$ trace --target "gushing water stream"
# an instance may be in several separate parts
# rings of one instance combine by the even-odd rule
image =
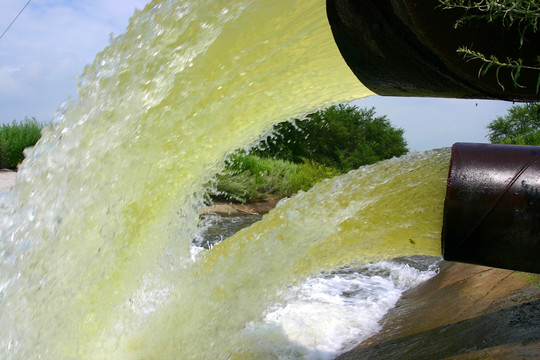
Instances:
[[[260,221],[193,259],[191,238],[197,231],[198,208],[207,183],[221,168],[227,154],[258,139],[274,123],[302,115],[330,104],[371,95],[353,76],[339,55],[326,20],[324,1],[256,0],[200,1],[155,0],[134,16],[125,33],[114,39],[85,70],[79,81],[79,99],[69,104],[33,150],[28,152],[12,191],[2,198],[0,225],[0,358],[10,359],[253,359],[262,354],[245,329],[262,319],[268,307],[286,298],[287,289],[320,272],[410,254],[438,254],[448,151],[435,151],[382,162],[326,182],[283,203]]]

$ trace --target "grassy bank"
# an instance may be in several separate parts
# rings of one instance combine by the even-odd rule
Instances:
[[[13,123],[9,125],[5,124],[0,128],[0,169],[16,169],[18,165],[24,158],[23,150],[28,147],[34,146],[41,136],[41,130],[43,126],[34,118],[26,118],[21,122],[13,121]]]
[[[298,164],[283,160],[263,158],[253,155],[236,155],[229,160],[226,170],[217,177],[216,188],[213,194],[214,199],[245,203],[258,201],[263,199],[269,194],[273,194],[279,197],[287,197],[301,190],[306,191],[319,181],[339,174],[339,170],[307,160],[303,164]]]

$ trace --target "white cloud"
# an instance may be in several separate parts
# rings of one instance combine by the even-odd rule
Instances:
[[[10,122],[14,119],[21,119],[25,116],[35,116],[41,121],[50,121],[57,107],[68,97],[76,95],[76,76],[81,74],[84,66],[92,61],[97,53],[107,45],[111,33],[119,34],[123,32],[135,10],[143,8],[149,0],[69,0],[33,0],[0,41],[0,123]],[[27,2],[27,0],[0,1],[0,32],[5,29]]]

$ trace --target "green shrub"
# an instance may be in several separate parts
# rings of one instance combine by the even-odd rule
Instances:
[[[243,203],[257,201],[263,199],[269,194],[273,194],[279,197],[288,197],[301,190],[305,191],[312,187],[315,183],[338,174],[338,170],[319,164],[313,161],[306,161],[300,165],[285,160],[263,158],[252,155],[241,155],[237,154],[230,159],[224,172],[217,176],[216,191],[213,195],[216,199]]]
[[[400,156],[408,152],[402,129],[394,128],[385,116],[376,116],[374,109],[360,109],[355,106],[340,104],[308,115],[303,119],[297,119],[292,122],[282,122],[273,127],[273,135],[260,143],[254,153],[262,157],[278,158],[300,164],[309,159],[329,167],[336,168],[344,172],[385,159]]]
[[[258,187],[252,174],[246,171],[240,172],[235,172],[230,170],[226,170],[217,176],[216,192],[212,194],[215,199],[243,203],[252,202],[264,197],[266,195],[260,193]]]
[[[306,191],[322,180],[333,177],[341,173],[338,169],[332,168],[315,162],[311,160],[306,160],[303,164],[299,164],[296,171],[290,179],[290,192],[289,196],[301,190]]]
[[[540,27],[540,2],[536,0],[480,0],[476,1],[466,0],[438,0],[443,9],[462,14],[455,24],[455,28],[468,24],[473,28],[482,31],[487,28],[491,32],[497,24],[501,30],[510,30],[517,28],[519,36],[515,36],[515,49],[521,49],[523,45],[535,39],[530,37],[531,33],[537,33]],[[505,54],[505,50],[494,51],[489,49],[485,52],[485,45],[479,47],[484,49],[479,52],[478,43],[460,47],[456,52],[463,55],[463,61],[476,61],[479,65],[478,77],[484,76],[489,72],[494,75],[501,89],[506,89],[500,75],[508,71],[515,88],[524,88],[520,81],[523,77],[536,78],[536,94],[540,93],[540,57],[537,53],[529,58],[512,58],[510,53]],[[476,50],[467,46],[477,46]],[[503,51],[498,57],[494,54]],[[505,46],[507,52],[509,47]]]
[[[489,123],[487,127],[489,131],[488,136],[491,143],[530,145],[540,145],[540,103],[528,103],[521,105],[515,105],[510,108],[506,115],[498,117]]]
[[[28,147],[34,146],[41,136],[42,125],[38,123],[35,118],[26,118],[23,121],[18,123],[15,121],[10,125],[3,125],[0,129],[0,169],[16,169],[18,165],[24,158],[23,150]]]

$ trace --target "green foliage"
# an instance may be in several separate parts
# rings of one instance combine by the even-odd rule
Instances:
[[[489,131],[488,136],[491,143],[512,144],[540,145],[540,103],[529,103],[524,105],[513,105],[508,111],[507,115],[498,117],[487,125]]]
[[[216,191],[214,197],[218,199],[245,203],[261,200],[269,194],[274,194],[279,197],[287,197],[301,190],[305,191],[321,180],[337,175],[337,170],[309,161],[302,164],[298,164],[278,159],[261,158],[253,155],[241,155],[237,154],[231,158],[225,171],[217,176]]]
[[[501,69],[506,69],[510,71],[510,75],[513,81],[514,87],[524,87],[519,84],[518,80],[523,69],[527,69],[531,70],[540,71],[540,66],[532,66],[524,65],[522,59],[515,60],[507,57],[506,61],[499,60],[495,55],[490,55],[488,59],[484,54],[472,50],[466,47],[462,47],[457,50],[458,52],[463,54],[466,60],[480,60],[482,64],[479,69],[478,76],[480,77],[485,75],[491,67],[495,67],[495,75],[499,86],[504,90],[505,88],[500,79],[500,73]],[[539,93],[540,87],[540,73],[537,78],[536,93]],[[538,64],[540,65],[540,55],[537,59]]]
[[[306,191],[310,189],[314,185],[322,180],[336,176],[340,173],[337,169],[326,166],[315,162],[311,160],[306,160],[303,164],[298,164],[296,169],[289,180],[289,185],[287,189],[284,193],[287,197],[301,190]]]
[[[337,168],[341,173],[372,163],[407,153],[406,142],[403,137],[403,130],[394,128],[385,116],[376,116],[374,109],[359,109],[355,106],[341,104],[310,114],[304,119],[297,119],[292,122],[284,122],[276,125],[273,130],[274,135],[261,142],[254,152],[261,157],[271,157],[285,160],[300,164],[308,159],[314,163],[321,164],[329,168]]]
[[[540,5],[537,0],[477,0],[473,1],[469,0],[439,0],[444,9],[461,9],[465,10],[466,14],[457,21],[456,27],[463,25],[465,22],[477,19],[489,22],[500,20],[505,27],[509,27],[513,25],[519,26],[522,44],[526,33],[529,29],[535,32],[538,30],[538,19],[540,16]]]
[[[263,141],[248,155],[241,151],[232,156],[227,163],[226,170],[217,177],[215,198],[229,201],[248,202],[260,200],[268,194],[274,194],[279,197],[289,196],[301,190],[306,191],[319,181],[380,160],[402,155],[407,152],[406,143],[403,137],[403,130],[393,128],[385,116],[375,116],[375,109],[359,109],[354,106],[338,105],[307,115],[305,119],[297,119],[291,122],[284,122],[275,126],[270,137]]]
[[[216,188],[215,192],[211,194],[215,199],[243,203],[256,201],[264,197],[264,193],[259,193],[258,188],[255,182],[255,178],[248,172],[237,173],[226,170],[217,176]]]
[[[26,118],[23,121],[18,123],[15,121],[10,125],[3,125],[0,129],[0,169],[16,169],[18,164],[24,159],[23,150],[28,147],[34,146],[41,136],[41,131],[42,125],[38,123],[35,118]]]
[[[464,15],[456,22],[455,27],[458,27],[467,22],[478,20],[489,22],[499,21],[503,27],[509,28],[517,25],[520,36],[519,43],[520,48],[526,40],[526,34],[529,32],[537,32],[539,27],[540,9],[540,3],[536,0],[439,0],[443,9],[461,9],[465,11]],[[504,60],[501,60],[494,55],[487,55],[467,47],[460,47],[457,52],[463,54],[466,61],[476,60],[480,61],[479,77],[485,75],[490,68],[496,68],[495,75],[499,86],[504,89],[499,77],[500,71],[504,69],[509,71],[515,87],[522,87],[519,83],[522,68],[537,71],[538,73],[536,88],[537,95],[540,90],[540,55],[536,56],[535,63],[525,64],[521,58],[515,59],[508,57]]]
[[[519,275],[524,277],[526,282],[538,288],[540,288],[540,274],[530,273],[526,273],[520,272]]]

